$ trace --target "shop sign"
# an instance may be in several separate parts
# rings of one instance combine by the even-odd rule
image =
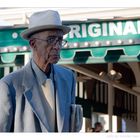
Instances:
[[[111,22],[105,23],[107,22],[99,23],[82,24],[76,25],[70,25],[71,31],[69,34],[69,38],[71,39],[76,38],[85,38],[89,37],[93,38],[102,37],[106,37],[123,36],[136,35],[140,34],[140,21],[138,20],[136,21],[125,21]]]
[[[76,47],[76,45],[70,43],[85,43],[85,44],[90,43],[89,46],[93,47],[96,46],[106,46],[111,45],[109,46],[116,45],[120,45],[135,44],[139,44],[140,42],[140,20],[125,20],[119,21],[115,20],[117,21],[113,21],[95,22],[83,22],[71,23],[68,25],[71,29],[71,32],[64,37],[70,42],[69,48],[70,47]],[[88,45],[86,45],[82,44],[82,46],[88,47]]]

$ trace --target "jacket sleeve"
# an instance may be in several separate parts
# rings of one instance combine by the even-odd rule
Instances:
[[[71,132],[79,132],[81,130],[83,122],[83,109],[81,105],[77,104],[72,104],[71,107],[71,130],[70,128]]]
[[[13,118],[13,110],[12,99],[10,94],[11,94],[9,89],[10,89],[6,83],[1,80],[0,81],[0,132],[10,132],[11,127]]]

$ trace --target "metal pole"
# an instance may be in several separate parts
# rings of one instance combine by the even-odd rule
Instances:
[[[113,100],[112,102],[113,98],[113,88],[111,84],[108,84],[108,114],[109,118],[108,116],[109,122],[109,132],[112,132],[112,122],[113,108]]]
[[[109,118],[108,116],[109,120],[108,119],[109,123],[109,132],[112,132],[112,123],[113,109],[113,102],[114,104],[113,100],[114,96],[113,97],[114,91],[113,93],[114,89],[111,83],[108,83],[108,114]],[[111,63],[108,63],[108,73],[109,73],[113,66]],[[110,79],[112,78],[110,77],[109,77]]]
[[[8,75],[10,72],[10,67],[4,67],[4,76]]]
[[[140,96],[137,96],[137,132],[140,132]],[[139,91],[140,91],[140,87],[133,87],[134,90]]]
[[[140,96],[137,96],[137,131],[140,132]]]
[[[24,65],[25,65],[29,62],[31,54],[29,53],[25,53],[24,56]]]

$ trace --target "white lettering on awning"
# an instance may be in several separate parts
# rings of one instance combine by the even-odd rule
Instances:
[[[123,35],[133,34],[137,34],[137,32],[133,22],[131,21],[127,21],[124,28]]]
[[[69,33],[69,37],[70,39],[75,38],[82,38],[91,37],[93,38],[103,36],[125,36],[130,34],[134,35],[136,34],[140,34],[140,20],[136,21],[137,22],[132,21],[128,20],[130,21],[121,22],[123,21],[108,22],[100,23],[92,23],[88,24],[87,22],[87,24],[83,23],[85,24],[69,25],[70,29],[71,27],[71,32]]]

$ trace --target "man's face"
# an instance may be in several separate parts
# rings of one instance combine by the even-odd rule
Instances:
[[[38,62],[42,64],[39,65],[45,65],[43,64],[48,63],[53,64],[58,62],[60,58],[60,51],[62,47],[63,33],[61,30],[52,30],[48,31],[44,31],[36,34],[32,36],[32,40],[34,41],[34,47],[32,47],[33,51],[36,55],[35,55]]]

